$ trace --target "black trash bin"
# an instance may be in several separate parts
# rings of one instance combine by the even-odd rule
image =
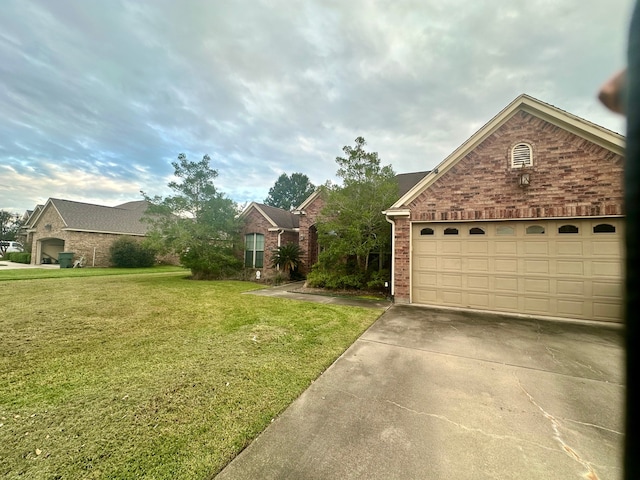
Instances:
[[[73,252],[59,252],[58,257],[58,263],[59,261],[60,268],[72,268],[73,264],[73,258],[75,253]]]

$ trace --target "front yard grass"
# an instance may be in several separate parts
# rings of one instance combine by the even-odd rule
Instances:
[[[36,279],[0,282],[2,312],[0,322],[0,475],[4,478],[68,479],[83,478],[159,478],[202,479],[211,478],[255,437],[360,335],[382,311],[302,302],[241,294],[257,286],[239,282],[199,282],[187,280],[184,272],[171,273]]]

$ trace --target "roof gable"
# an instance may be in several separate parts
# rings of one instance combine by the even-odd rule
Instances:
[[[404,215],[408,214],[406,207],[445,173],[520,111],[528,113],[613,152],[619,155],[624,155],[625,140],[623,136],[525,94],[522,94],[513,101],[446,158],[422,179],[399,198],[386,212],[390,215],[397,214]]]
[[[240,216],[245,217],[253,208],[270,223],[273,228],[291,230],[298,228],[299,224],[299,220],[297,216],[290,212],[280,208],[270,206],[263,204],[252,202],[243,212]]]

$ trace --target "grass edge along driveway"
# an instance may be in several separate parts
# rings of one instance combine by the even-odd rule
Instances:
[[[172,273],[35,279],[0,282],[2,305],[0,348],[0,475],[4,478],[166,478],[199,479],[212,477],[251,441],[321,373],[383,312],[374,310],[303,302],[241,294],[257,286],[241,282],[199,282],[187,280],[183,272]]]

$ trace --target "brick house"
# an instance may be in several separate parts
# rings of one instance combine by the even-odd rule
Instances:
[[[244,256],[245,268],[264,271],[268,274],[274,272],[271,266],[272,252],[282,245],[293,243],[298,243],[299,236],[298,231],[298,217],[291,212],[278,208],[253,202],[241,213],[240,218],[244,221],[242,233],[244,240]]]
[[[392,294],[396,302],[533,315],[619,322],[622,318],[623,196],[623,167],[624,137],[527,95],[521,95],[494,117],[384,212],[393,227]]]
[[[318,261],[319,250],[318,239],[318,234],[316,226],[317,220],[326,203],[324,192],[322,186],[315,191],[296,209],[292,213],[299,218],[299,243],[303,253],[303,272],[308,273],[313,265]]]
[[[144,201],[135,201],[112,207],[84,203],[59,199],[51,198],[43,205],[35,208],[23,229],[26,243],[31,244],[31,264],[56,263],[60,252],[75,252],[75,260],[84,257],[86,265],[99,267],[110,266],[109,249],[114,240],[123,236],[128,236],[141,239],[147,234],[148,224],[141,221],[148,204]]]

